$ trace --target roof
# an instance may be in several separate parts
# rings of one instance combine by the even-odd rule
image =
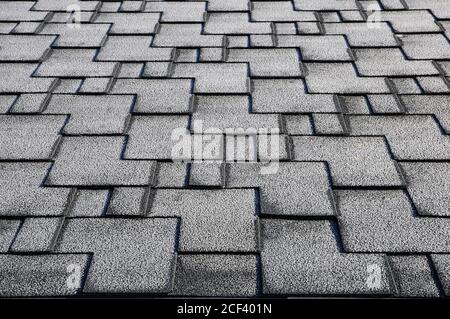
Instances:
[[[450,7],[447,0],[322,0],[254,1],[240,0],[140,1],[37,0],[39,1],[0,1],[0,297],[27,296],[142,295],[155,296],[342,296],[441,297],[450,295]]]

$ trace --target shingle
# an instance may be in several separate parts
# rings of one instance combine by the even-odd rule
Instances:
[[[434,18],[429,11],[425,10],[396,10],[390,11],[384,10],[380,11],[381,21],[386,21],[390,22],[393,28],[396,33],[405,33],[428,32],[439,32],[440,30],[437,24],[435,23]],[[416,22],[420,21],[420,23]]]
[[[34,93],[29,94],[21,94],[15,102],[10,111],[12,113],[37,113],[43,110],[43,109],[47,104],[51,95],[44,93],[38,93],[34,94]]]
[[[108,2],[102,1],[101,8],[100,6],[99,12],[118,12],[121,6],[122,6],[122,2],[116,1],[112,2]]]
[[[450,255],[448,254],[433,254],[432,256],[431,254],[432,260],[436,268],[440,281],[441,282],[446,296],[450,296]]]
[[[58,252],[93,252],[92,262],[89,269],[83,291],[94,293],[166,293],[171,291],[173,279],[173,271],[175,264],[175,251],[177,220],[173,218],[157,219],[129,219],[84,218],[80,219],[70,219],[66,222],[55,249]]]
[[[0,63],[0,74],[5,78],[10,79],[7,81],[0,81],[0,93],[38,93],[50,91],[55,85],[55,79],[51,78],[39,78],[31,77],[38,66],[38,64],[24,63]]]
[[[146,62],[144,68],[142,75],[144,77],[156,78],[159,77],[167,77],[169,74],[171,66],[171,62]]]
[[[264,129],[279,129],[279,116],[276,114],[254,114],[250,113],[250,99],[246,96],[221,96],[210,95],[206,96],[198,96],[196,99],[196,106],[195,111],[192,116],[192,122],[201,121],[202,131],[196,131],[194,126],[193,133],[201,133],[205,131],[217,128],[224,133],[228,129],[242,129],[245,131],[249,129],[257,130]]]
[[[1,163],[0,167],[1,193],[0,216],[55,216],[62,215],[65,209],[70,193],[70,189],[66,188],[54,188],[42,187],[43,182],[51,165],[47,163]]]
[[[313,130],[311,118],[307,115],[285,115],[283,116],[284,122],[284,124],[286,132],[290,135],[311,135],[313,134]]]
[[[96,58],[96,61],[123,61],[128,62],[143,61],[141,62],[150,61],[171,61],[173,54],[173,50],[170,48],[159,48],[151,47],[151,45],[153,38],[149,36],[109,36],[104,46],[100,50]]]
[[[146,2],[144,1],[130,1],[126,0],[128,1],[123,1],[121,6],[120,7],[120,12],[138,12],[143,10],[145,6]]]
[[[1,22],[0,25],[0,34],[8,34],[15,29],[18,25],[17,23],[13,23]],[[0,4],[1,6],[1,2]]]
[[[394,275],[397,280],[399,290],[395,296],[410,297],[439,297],[439,292],[435,282],[426,256],[400,256],[389,256],[390,263],[392,266]]]
[[[366,22],[344,22],[346,23],[341,22],[337,23],[324,23],[323,26],[325,34],[336,35],[345,35],[348,41],[350,46],[366,46],[375,47],[398,46],[393,34],[387,23],[382,22],[378,22],[377,28],[368,28]]]
[[[73,6],[77,6],[83,11],[95,11],[99,6],[99,1],[88,1],[88,2],[77,0],[40,0],[33,6],[33,10],[52,11],[66,11],[68,7]]]
[[[173,2],[146,2],[145,12],[163,12],[160,20],[162,22],[204,22],[204,14],[206,11],[206,2],[189,2],[175,1]]]
[[[358,10],[356,3],[352,1],[330,0],[294,0],[294,5],[297,10],[309,10],[320,11],[341,10]]]
[[[246,296],[250,297],[256,295],[257,285],[256,257],[254,255],[204,254],[196,255],[182,255],[178,256],[173,295],[190,296]]]
[[[296,49],[230,49],[227,56],[227,61],[232,62],[248,62],[250,66],[250,76],[265,77],[279,77],[300,76],[299,58]]]
[[[343,10],[339,12],[339,13],[341,17],[342,21],[347,22],[359,22],[364,21],[364,19],[360,11],[353,11],[347,10]]]
[[[277,47],[299,47],[303,61],[351,61],[352,59],[348,53],[348,48],[344,36],[317,36],[300,35],[296,36],[277,36]],[[334,48],[331,50],[327,49],[329,48]]]
[[[225,177],[224,171],[224,167],[223,163],[219,162],[193,162],[191,166],[189,178],[189,186],[200,187],[200,186],[221,187],[224,185]]]
[[[389,114],[402,113],[404,112],[402,108],[399,103],[398,99],[394,95],[382,94],[373,94],[367,96],[369,102],[372,109],[374,113],[383,114]]]
[[[414,214],[412,206],[405,193],[400,190],[349,190],[336,192],[339,212],[338,221],[345,251],[350,252],[403,252],[407,253],[414,252],[448,252],[450,248],[450,242],[447,237],[450,230],[450,220],[442,218],[432,218],[420,217]]]
[[[450,187],[450,163],[445,163],[406,162],[401,164],[401,166],[407,182],[407,187],[408,191],[411,196],[419,215],[442,216],[450,216],[450,210],[447,208],[450,207],[450,194],[447,192]]]
[[[132,186],[149,185],[154,173],[154,167],[155,163],[151,161],[137,161],[123,160],[120,158],[124,145],[124,138],[120,136],[74,136],[64,138],[62,143],[55,158],[55,162],[50,172],[47,181],[47,185],[75,185],[98,186]]]
[[[200,51],[199,61],[202,62],[208,61],[211,62],[220,62],[223,60],[224,54],[224,49],[222,48],[201,48]]]
[[[163,188],[163,187],[184,188],[187,176],[187,164],[180,162],[158,162],[158,168],[157,175],[155,179],[155,186]]]
[[[311,114],[314,122],[315,134],[320,135],[343,135],[347,134],[347,127],[346,129],[342,115],[336,114],[318,113],[320,114]]]
[[[86,23],[91,23],[95,15],[96,11],[81,11],[75,15],[78,8],[74,7],[75,8],[70,8],[66,12],[65,8],[62,12],[54,12],[46,22],[51,23],[61,23],[66,24],[71,26],[68,26],[76,29],[80,25]]]
[[[172,159],[172,150],[178,140],[173,140],[173,132],[177,129],[182,130],[188,128],[188,116],[178,115],[172,116],[137,116],[133,117],[128,132],[129,138],[124,155],[125,159]]]
[[[98,47],[102,46],[107,37],[107,33],[111,26],[108,24],[84,24],[79,28],[71,28],[65,23],[51,23],[45,25],[39,34],[58,35],[58,37],[55,41],[52,46],[55,47]]]
[[[246,0],[230,0],[223,2],[225,1],[219,0],[208,0],[208,12],[215,11],[248,11],[249,9],[249,2]]]
[[[389,155],[388,150],[382,137],[332,137],[310,136],[297,136],[292,138],[294,149],[294,159],[301,161],[327,161],[329,165],[334,186],[401,186],[402,182],[393,161]]]
[[[57,86],[56,87],[53,91],[53,93],[60,94],[72,94],[77,93],[82,84],[83,81],[80,79],[60,79]]]
[[[387,10],[405,9],[402,0],[380,0],[382,7]]]
[[[248,66],[244,63],[177,63],[174,67],[172,77],[177,78],[184,78],[188,77],[195,78],[194,89],[194,93],[249,93],[248,80],[247,76],[248,72]]]
[[[199,58],[198,56],[199,54],[199,50],[197,49],[177,49],[176,52],[174,59],[175,62],[197,62]]]
[[[20,221],[18,220],[0,220],[0,252],[7,252],[9,249],[15,238],[17,232],[20,226]],[[0,259],[2,255],[0,253]]]
[[[144,63],[121,63],[121,65],[119,73],[116,78],[140,78],[142,73],[143,75]],[[164,64],[164,63],[168,64],[168,62],[150,62],[152,63],[150,64],[155,63],[159,64],[160,63]]]
[[[230,48],[245,48],[249,47],[249,36],[227,36],[227,47]]]
[[[109,191],[105,189],[79,189],[76,193],[73,200],[70,211],[68,213],[68,217],[98,217],[103,215],[108,198],[109,194]]]
[[[59,230],[62,222],[62,218],[26,218],[18,233],[11,248],[11,252],[47,252],[51,251],[55,236]]]
[[[207,190],[191,190],[157,189],[154,195],[149,217],[161,216],[166,217],[177,216],[181,217],[180,243],[179,251],[202,252],[255,252],[257,248],[256,236],[257,232],[255,209],[255,191],[247,189]]]
[[[70,114],[70,117],[66,123],[63,130],[64,134],[106,134],[123,133],[129,119],[131,108],[134,102],[133,95],[112,95],[102,96],[80,95],[56,95],[54,94],[43,113],[56,114]]]
[[[294,9],[292,2],[288,1],[252,1],[252,9],[251,13],[252,21],[315,21],[317,20],[313,12],[309,11],[298,11]]]
[[[152,34],[156,32],[157,25],[159,21],[160,13],[123,13],[125,12],[117,13],[107,13],[101,12],[95,17],[94,23],[111,23],[112,26],[109,32],[111,34]]]
[[[156,80],[152,79],[118,79],[111,90],[111,94],[136,94],[137,97],[133,111],[139,113],[188,113],[191,109],[191,99],[192,81],[188,79],[160,79]]]
[[[3,114],[7,112],[12,106],[16,101],[18,97],[15,95],[0,95],[0,113]]]
[[[34,74],[36,76],[42,76],[63,77],[67,78],[74,77],[104,77],[113,76],[116,72],[119,64],[111,62],[95,62],[96,50],[90,49],[55,49],[49,58],[41,64]]]
[[[380,116],[376,117],[366,116],[347,116],[350,129],[352,135],[377,136],[384,135],[388,142],[393,155],[396,159],[403,160],[441,160],[450,158],[450,139],[448,135],[443,135],[433,117],[428,115],[410,115],[406,116]]]
[[[231,13],[227,12],[221,12],[219,13],[209,13],[205,25],[204,32],[207,34],[268,34],[272,33],[271,23],[266,22],[251,22],[250,17],[248,13],[235,12]]]
[[[419,84],[425,93],[449,93],[450,89],[449,81],[445,81],[445,78],[436,76],[428,77],[423,76],[425,77],[418,77],[416,78]]]
[[[332,94],[307,94],[305,91],[305,86],[302,80],[294,79],[262,79],[260,80],[252,80],[252,111],[258,113],[295,113],[318,112],[335,112],[336,108]]]
[[[150,189],[142,187],[118,187],[113,190],[111,201],[108,208],[107,215],[116,215],[123,216],[128,215],[137,216],[144,215],[146,211],[147,206],[149,199],[149,195]]]
[[[260,47],[264,48],[269,47],[273,47],[274,45],[274,39],[272,35],[266,34],[252,34],[254,35],[250,35],[250,46],[255,48]]]
[[[340,252],[333,232],[332,225],[329,221],[275,220],[264,220],[262,227],[262,250],[261,254],[263,277],[263,294],[271,294],[294,295],[343,294],[386,294],[392,291],[389,281],[389,272],[383,255],[375,254],[349,254]],[[379,269],[379,285],[371,286],[369,269]]]
[[[307,69],[306,82],[309,93],[390,93],[388,86],[382,78],[374,78],[360,77],[351,63],[304,63]],[[379,70],[374,68],[370,70],[373,72],[379,72]],[[367,60],[367,63],[372,63],[372,61]],[[341,80],[345,77],[345,81]]]
[[[448,39],[441,34],[412,34],[410,35],[406,34],[401,37],[402,44],[402,48],[406,54],[407,58],[416,60],[427,59],[433,60],[440,59],[450,59],[450,45]]]
[[[409,9],[430,9],[435,16],[439,19],[450,19],[450,10],[447,1],[443,0],[405,0],[405,2]]]
[[[47,12],[32,11],[31,8],[37,3],[33,1],[2,1],[0,4],[0,21],[42,21],[46,18],[49,13]]]
[[[208,35],[203,31],[202,24],[198,23],[194,23],[190,24],[161,24],[160,28],[153,42],[153,46],[158,47],[222,47],[224,37],[220,35]]]
[[[47,116],[29,115],[25,116],[7,115],[0,115],[0,158],[10,160],[42,160],[51,158],[60,136],[59,133],[64,124],[65,120],[65,116]],[[30,136],[34,137],[31,140]]]
[[[79,90],[78,89],[78,93],[91,94],[101,94],[109,92],[113,84],[113,78],[86,78],[83,82]]]
[[[390,80],[393,85],[393,88],[397,94],[414,94],[421,93],[421,90],[414,78],[391,78]]]
[[[321,34],[321,31],[319,27],[319,23],[317,22],[297,22],[296,25],[296,30],[297,28],[299,34]],[[278,29],[278,23],[277,25],[277,31]],[[294,32],[295,35],[298,32]]]
[[[357,49],[353,50],[357,59],[355,63],[360,75],[363,76],[402,76],[425,75],[435,75],[439,73],[433,65],[431,61],[421,61],[407,60],[399,49],[395,48],[385,48],[383,49]],[[386,61],[390,61],[389,65]]]
[[[279,215],[314,216],[329,216],[334,215],[331,199],[329,196],[329,191],[330,187],[325,166],[323,163],[288,163],[280,162],[278,170],[272,174],[263,175],[261,172],[261,164],[252,163],[234,164],[227,164],[226,177],[226,183],[227,187],[236,188],[247,188],[251,187],[259,189],[260,203],[261,214]]]
[[[339,96],[340,105],[343,109],[343,113],[348,114],[370,114],[370,110],[368,104],[368,102],[364,96]],[[371,96],[376,96],[374,95],[368,95]],[[380,95],[375,95],[378,96]]]
[[[57,255],[53,254],[51,255],[0,255],[0,271],[2,275],[0,278],[0,295],[5,297],[22,296],[53,296],[76,295],[80,289],[76,287],[81,283],[74,282],[74,286],[66,284],[70,273],[67,272],[74,266],[80,271],[76,273],[81,274],[79,280],[82,281],[84,272],[88,266],[88,254],[69,254]]]
[[[322,12],[318,13],[319,17],[320,17],[320,21],[322,21],[326,23],[330,23],[339,22],[341,21],[341,17],[339,16],[337,12],[333,11],[324,11],[326,12]]]
[[[14,29],[11,33],[16,34],[33,34],[37,33],[43,28],[44,24],[41,22],[33,22],[23,21],[25,22],[20,22]]]

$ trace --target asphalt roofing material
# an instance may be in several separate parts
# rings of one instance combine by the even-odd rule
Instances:
[[[0,1],[0,297],[37,296],[149,295],[154,296],[335,296],[450,297],[450,7],[448,0],[301,0],[281,1],[211,0],[145,1],[38,0],[34,1]]]

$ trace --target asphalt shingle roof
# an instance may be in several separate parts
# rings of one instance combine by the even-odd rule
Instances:
[[[301,296],[320,295],[421,297],[450,297],[450,6],[448,0],[306,0],[277,1],[213,0],[148,1],[37,0],[33,1],[0,1],[0,297],[132,294],[167,296]],[[177,149],[190,153],[180,163],[173,150],[184,133],[192,143]],[[254,156],[257,162],[238,162],[239,155]],[[279,162],[266,163],[278,154]],[[270,133],[268,140],[261,139],[264,132]]]

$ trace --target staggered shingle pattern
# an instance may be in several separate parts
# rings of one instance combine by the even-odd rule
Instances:
[[[129,1],[41,0],[35,1],[0,1],[0,297],[114,294],[137,294],[167,296],[300,296],[319,295],[441,297],[450,296],[450,3],[446,0],[321,0],[253,1],[243,0]],[[247,153],[254,152],[261,163],[217,162],[172,162],[173,130],[184,129],[196,135],[212,127],[223,132],[229,128],[279,130],[279,168],[275,174],[263,174],[264,144],[250,137]],[[230,153],[238,136],[234,133],[218,141],[218,156]]]

